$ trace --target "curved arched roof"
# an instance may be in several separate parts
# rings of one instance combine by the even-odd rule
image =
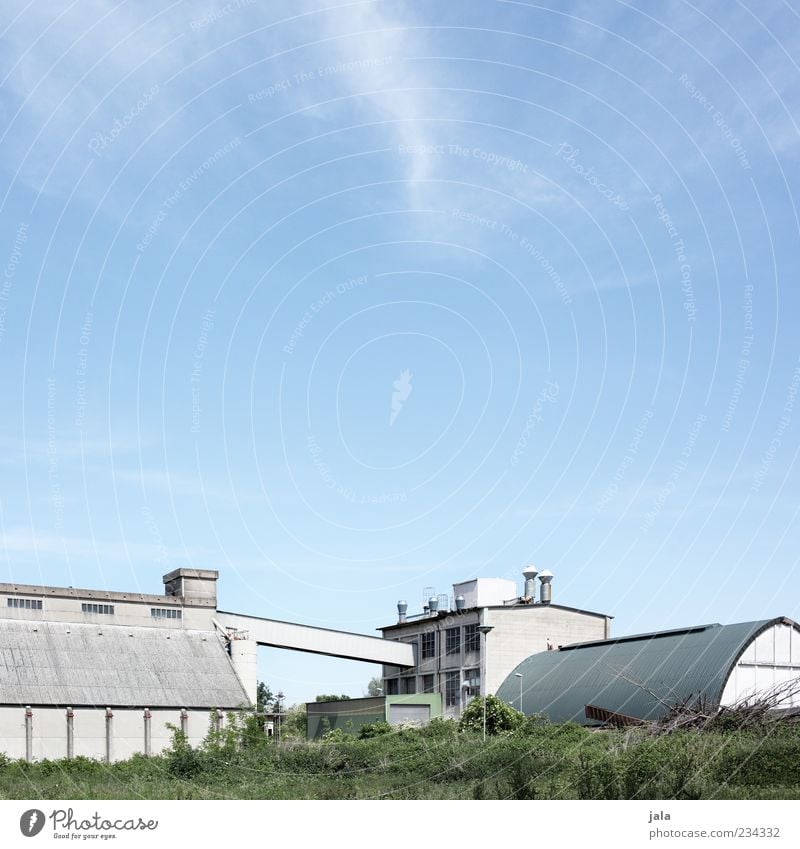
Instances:
[[[671,704],[700,700],[709,705],[718,705],[727,679],[733,667],[752,640],[771,626],[782,623],[800,629],[796,623],[786,617],[723,626],[715,624],[566,646],[558,650],[534,654],[517,666],[498,689],[496,696],[519,708],[520,680],[515,673],[522,674],[522,711],[526,714],[542,713],[554,722],[572,721],[587,724],[585,708],[587,704],[636,718],[652,720],[664,715]]]

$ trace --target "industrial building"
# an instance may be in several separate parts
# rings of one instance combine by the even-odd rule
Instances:
[[[261,645],[382,664],[384,690],[380,697],[309,705],[307,734],[313,739],[334,728],[355,731],[367,722],[424,723],[436,716],[457,718],[471,698],[491,692],[528,714],[544,714],[554,721],[570,720],[591,724],[608,718],[653,719],[676,701],[702,700],[707,706],[731,704],[748,695],[764,693],[800,676],[800,625],[784,617],[729,626],[711,625],[611,639],[609,615],[553,603],[551,572],[525,569],[521,593],[512,579],[480,578],[453,584],[452,595],[426,591],[421,613],[409,615],[406,601],[398,602],[398,621],[380,629],[381,638],[219,610],[217,603],[217,571],[179,568],[163,576],[164,591],[161,595],[0,583],[0,751],[10,757],[31,760],[83,756],[115,762],[136,753],[157,754],[171,743],[171,727],[183,730],[192,746],[203,740],[213,722],[220,728],[227,712],[254,707],[256,700],[256,654]],[[797,693],[783,706],[800,709]]]
[[[800,625],[789,618],[779,618],[727,625],[715,624],[566,645],[555,651],[534,653],[517,666],[499,687],[496,695],[529,715],[540,714],[555,722],[570,721],[590,725],[607,721],[654,720],[665,715],[672,706],[701,706],[708,710],[735,705],[751,698],[778,697],[777,709],[800,708],[800,694],[791,682],[800,683]]]
[[[182,730],[194,746],[207,735],[211,722],[223,724],[225,712],[254,706],[256,698],[256,654],[258,644],[381,663],[412,664],[412,648],[380,638],[225,612],[217,609],[216,570],[177,569],[164,576],[164,595],[116,592],[18,584],[0,584],[0,751],[10,757],[34,760],[84,756],[109,762],[129,758],[133,753],[156,754],[171,743],[170,725]]]
[[[380,629],[385,639],[403,642],[413,648],[414,664],[410,667],[385,665],[383,671],[384,692],[387,696],[436,693],[441,695],[444,717],[457,718],[470,699],[484,693],[494,693],[515,667],[534,652],[546,652],[564,644],[607,639],[610,635],[611,616],[552,603],[552,573],[544,571],[540,574],[531,567],[523,572],[524,583],[521,595],[514,580],[498,578],[479,578],[454,584],[452,596],[430,594],[421,613],[409,617],[407,601],[398,602],[398,622]],[[537,574],[540,582],[538,600],[535,585]]]

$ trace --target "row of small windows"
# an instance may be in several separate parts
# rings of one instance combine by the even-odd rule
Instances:
[[[40,610],[43,609],[43,603],[41,599],[11,598],[7,598],[7,606],[11,608],[16,608]]]
[[[43,600],[23,598],[9,597],[6,604],[10,608],[38,610],[43,610]],[[81,603],[81,611],[85,613],[114,615],[114,605],[95,603]],[[158,619],[173,619],[178,620],[182,619],[182,610],[172,608],[151,608],[151,617]]]
[[[158,619],[182,619],[182,611],[179,609],[169,608],[171,609],[157,608],[151,608],[151,617]]]
[[[114,605],[94,603],[81,603],[81,609],[83,613],[105,614],[112,615],[114,614]]]
[[[465,652],[480,652],[480,634],[477,623],[464,626],[463,647]],[[461,653],[461,627],[445,629],[445,651],[447,655],[455,655]],[[422,660],[436,657],[436,632],[433,631],[421,634],[421,656]]]

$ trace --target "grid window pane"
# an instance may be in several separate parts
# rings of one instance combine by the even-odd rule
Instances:
[[[445,703],[447,707],[459,705],[460,672],[447,672],[445,684]]]
[[[423,676],[422,677],[422,692],[427,694],[428,693],[434,693],[434,674],[428,674]]]
[[[464,629],[464,634],[465,652],[480,652],[480,634],[477,623],[470,625],[466,625]]]
[[[480,668],[472,668],[464,671],[464,680],[469,686],[469,695],[480,695]]]
[[[451,655],[458,654],[460,651],[460,627],[446,629],[446,654]]]
[[[421,643],[421,653],[422,659],[434,658],[436,654],[436,635],[434,631],[429,633],[423,633]]]
[[[401,679],[402,689],[402,694],[416,694],[416,681],[414,677],[405,677]]]

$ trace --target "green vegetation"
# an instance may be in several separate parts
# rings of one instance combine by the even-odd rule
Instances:
[[[157,758],[136,757],[111,766],[82,758],[28,764],[0,757],[0,798],[85,799],[167,798],[390,799],[534,799],[800,799],[800,724],[774,723],[741,729],[681,730],[659,735],[651,727],[597,731],[570,724],[551,725],[537,717],[516,718],[513,730],[498,730],[483,743],[481,731],[471,729],[472,722],[465,720],[463,731],[453,721],[435,720],[425,728],[396,729],[379,722],[361,730],[361,738],[332,730],[322,741],[309,743],[288,734],[280,745],[264,735],[256,716],[228,717],[223,730],[210,732],[203,744],[192,748],[176,728],[172,748]]]

